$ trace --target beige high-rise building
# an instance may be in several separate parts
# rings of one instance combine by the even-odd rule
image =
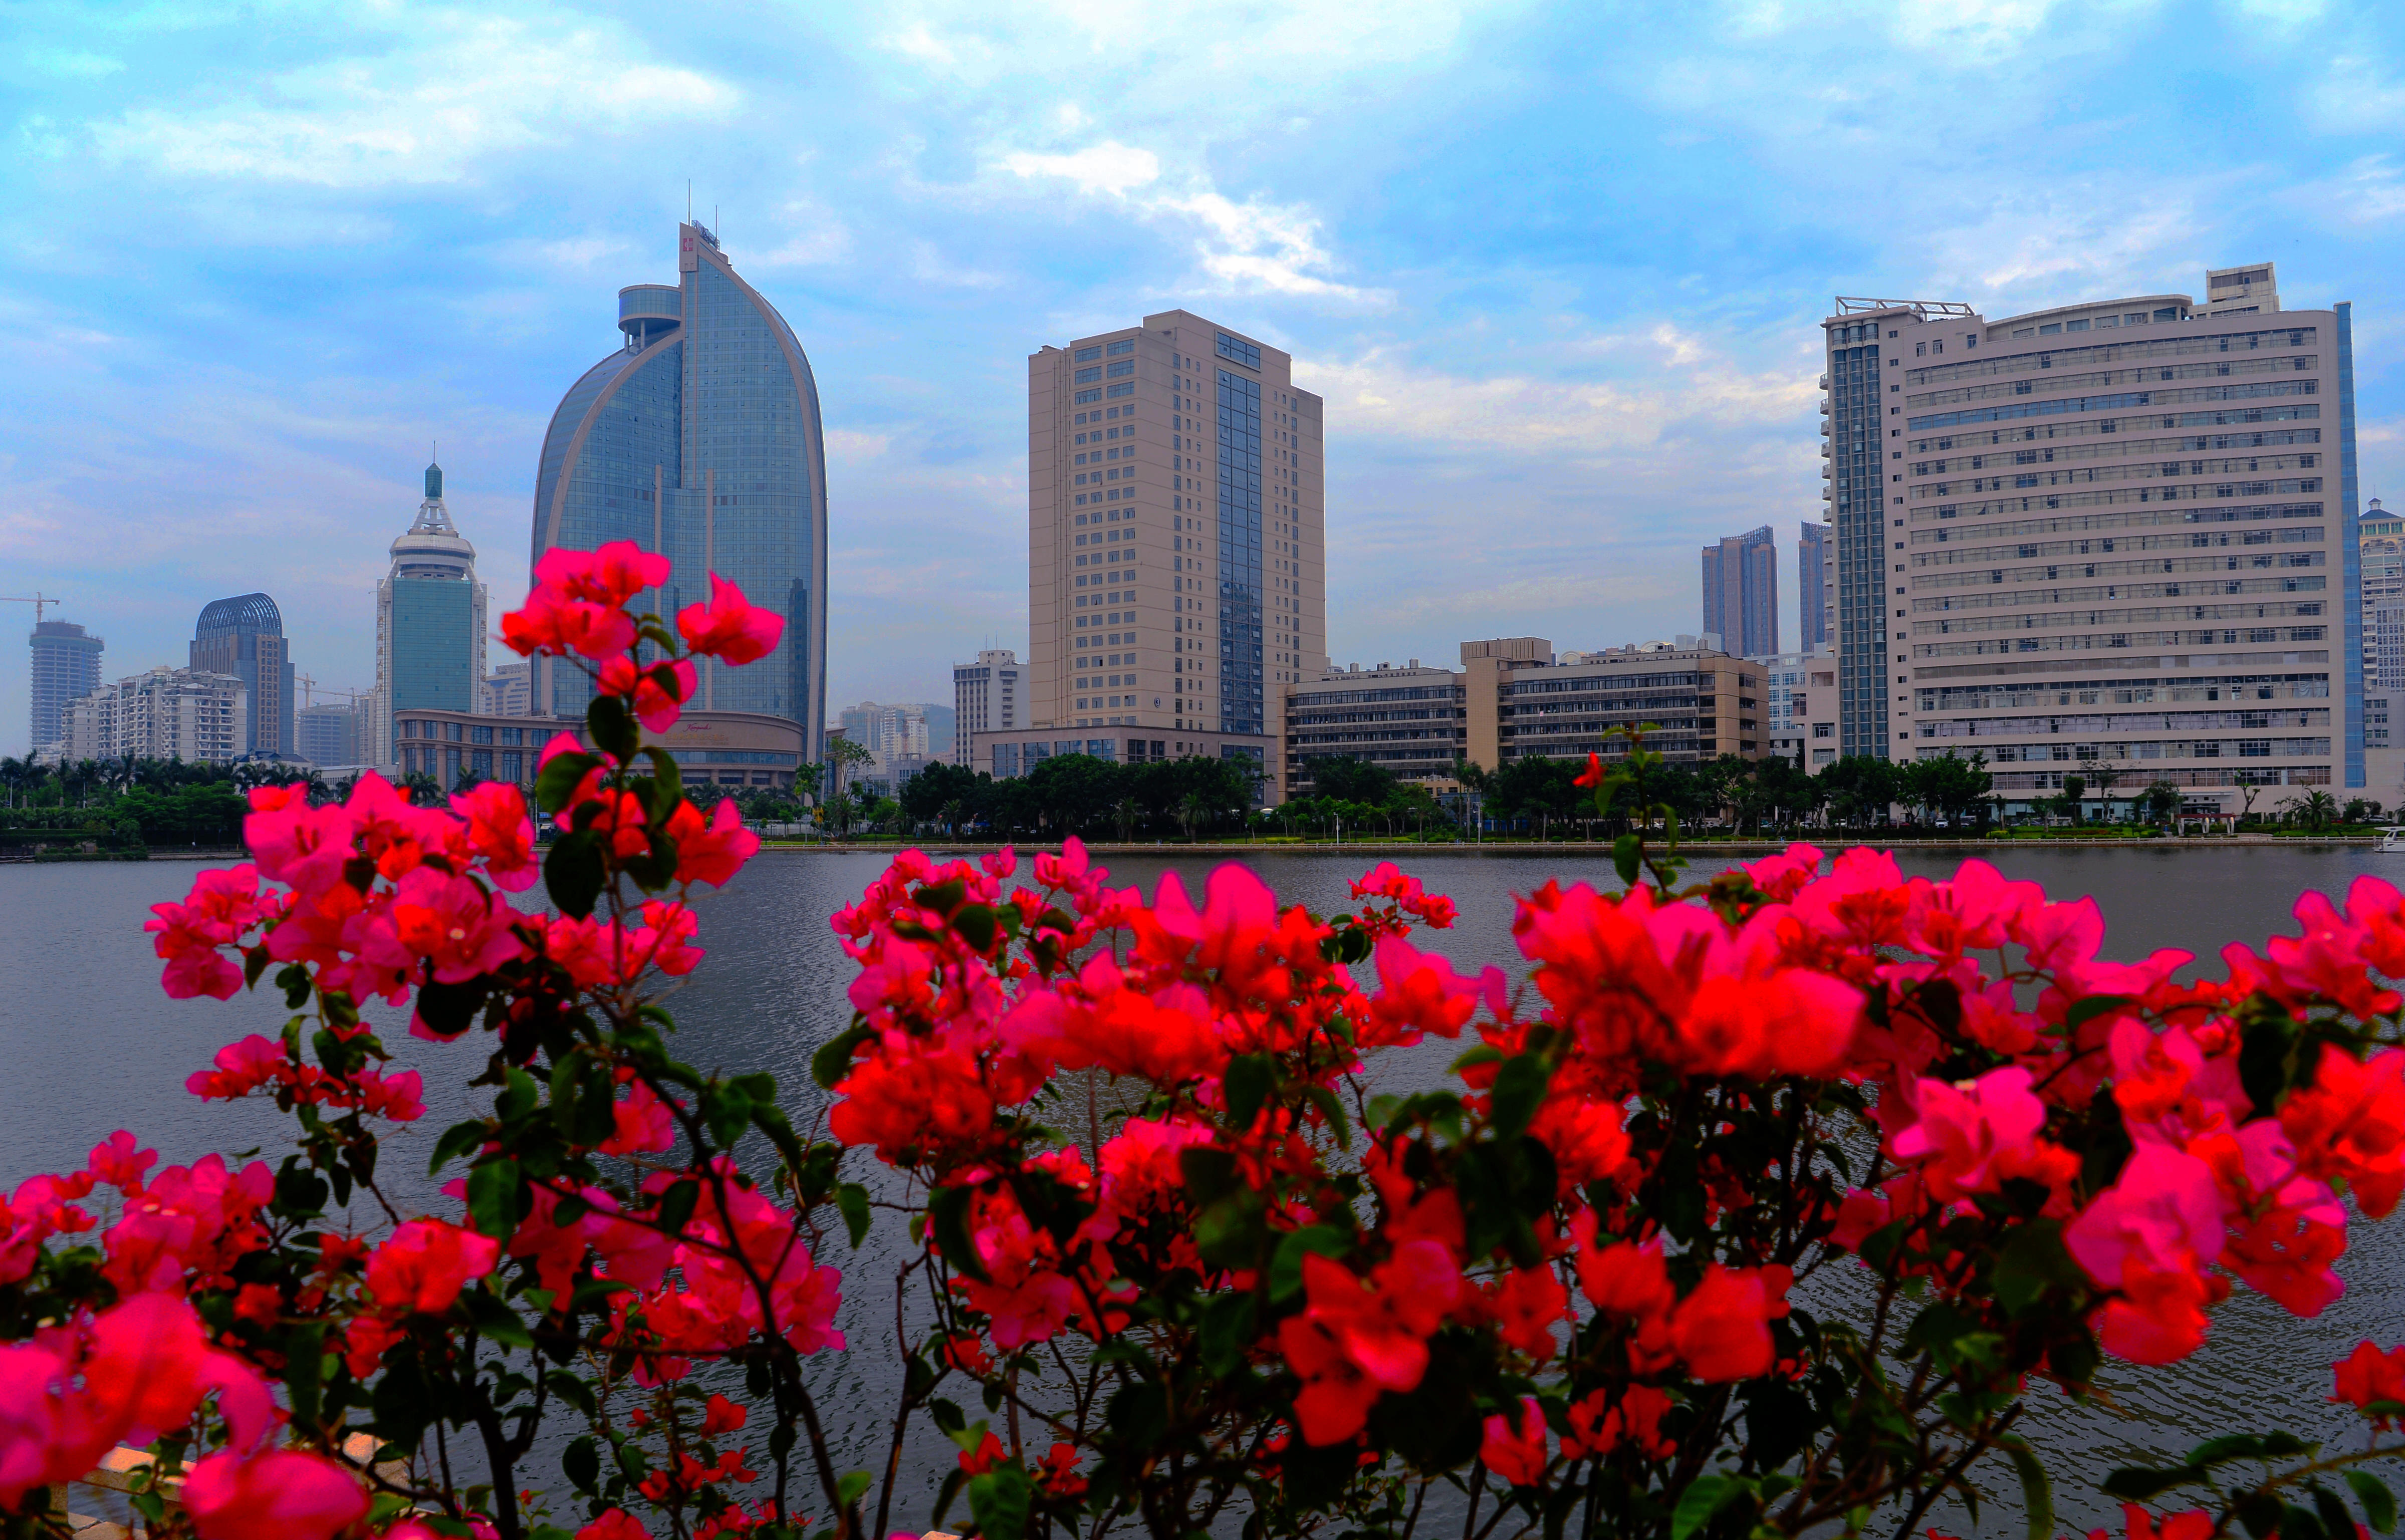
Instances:
[[[1290,356],[1182,309],[1146,316],[1141,325],[1042,348],[1029,357],[1030,638],[1025,727],[1011,734],[1006,771],[981,734],[971,763],[1012,774],[1051,754],[1077,752],[1127,761],[1201,755],[1259,760],[1272,798],[1278,787],[1283,687],[1326,668],[1323,401],[1293,385]]]
[[[2283,310],[2271,263],[2209,272],[2205,300],[2166,293],[2099,300],[1990,321],[1960,303],[1843,300],[1826,322],[1829,495],[1839,557],[1838,659],[1843,751],[1893,759],[1983,752],[2008,806],[2060,791],[2069,775],[2117,802],[2168,781],[2201,813],[2274,807],[2299,789],[2363,787],[2361,592],[2356,539],[2351,307]]]

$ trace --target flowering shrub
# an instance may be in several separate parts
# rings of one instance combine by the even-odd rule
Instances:
[[[1990,1458],[2016,1469],[2036,1537],[2053,1532],[2049,1483],[2025,1435],[2051,1394],[2089,1395],[2103,1356],[2164,1365],[2204,1349],[2214,1309],[2241,1282],[2306,1317],[2329,1305],[2352,1214],[2384,1217],[2405,1193],[2405,1051],[2397,1047],[2405,899],[2384,882],[2298,904],[2302,934],[2226,950],[2221,978],[2175,984],[2187,954],[2101,961],[2102,916],[1969,861],[1948,881],[1905,880],[1888,856],[1804,847],[1694,885],[1648,836],[1660,763],[1641,748],[1581,777],[1623,838],[1624,896],[1549,883],[1520,902],[1513,931],[1531,973],[1464,973],[1412,941],[1454,908],[1388,864],[1364,875],[1345,913],[1313,916],[1232,865],[1188,891],[1114,889],[1083,852],[941,862],[906,853],[833,925],[856,964],[851,1018],[809,1066],[833,1099],[822,1136],[800,1137],[769,1075],[722,1078],[677,1061],[661,989],[703,959],[690,889],[729,882],[757,847],[724,803],[703,814],[645,732],[672,724],[705,654],[737,665],[772,651],[779,623],[726,583],[669,623],[626,608],[668,565],[625,544],[547,556],[505,639],[590,672],[589,743],[555,739],[537,785],[562,834],[544,849],[514,789],[486,785],[424,810],[369,778],[339,807],[254,791],[246,866],[204,875],[150,924],[171,996],[277,988],[294,1015],[279,1037],[245,1037],[190,1077],[198,1097],[274,1099],[299,1134],[282,1159],[170,1166],[120,1132],[72,1173],[31,1178],[0,1208],[0,1501],[19,1531],[57,1530],[41,1493],[129,1440],[162,1455],[135,1501],[209,1540],[251,1536],[880,1534],[905,1516],[1016,1540],[1046,1528],[1410,1533],[1438,1479],[1467,1494],[1466,1532],[1726,1537],[1916,1527]],[[2341,1539],[2396,1518],[2370,1463],[2405,1407],[2405,1349],[2365,1344],[2336,1368],[2333,1395],[2367,1419],[2363,1447],[2330,1454],[2283,1433],[2231,1433],[2173,1465],[2116,1472],[2131,1537]],[[881,1207],[907,1230],[906,1331],[883,1471],[845,1471],[810,1389],[809,1359],[840,1349],[838,1234],[857,1247]],[[408,1212],[378,1174],[383,1131],[423,1116],[426,1070],[448,1065],[490,1102],[433,1141],[442,1211]],[[912,1426],[938,1428],[960,1450],[934,1513],[893,1512]],[[1373,1093],[1370,1057],[1436,1037],[1460,1045],[1442,1084]],[[370,1000],[408,1011],[409,1070],[359,1015]],[[511,903],[541,881],[551,911]]]

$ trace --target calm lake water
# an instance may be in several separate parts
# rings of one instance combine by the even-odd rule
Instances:
[[[162,997],[141,925],[150,903],[183,895],[196,867],[166,862],[0,867],[0,896],[11,915],[0,980],[0,1061],[15,1067],[0,1084],[0,1183],[81,1165],[82,1153],[118,1127],[131,1127],[172,1163],[264,1144],[274,1159],[286,1127],[269,1105],[200,1103],[181,1087],[220,1045],[250,1030],[274,1034],[282,1016],[270,999],[176,1002]],[[2077,1407],[2037,1391],[2025,1429],[2047,1455],[2064,1524],[2118,1526],[2117,1507],[2095,1495],[2092,1482],[2114,1465],[2232,1430],[2276,1426],[2348,1438],[2350,1422],[2328,1407],[2331,1362],[2367,1336],[2385,1346],[2405,1338],[2402,1225],[2356,1224],[2342,1269],[2349,1294],[2317,1320],[2301,1322],[2243,1288],[2217,1315],[2209,1347],[2186,1365],[2147,1371],[2108,1361],[2103,1381],[2115,1405]],[[882,869],[881,856],[771,852],[753,863],[732,891],[705,900],[702,937],[711,956],[673,1000],[682,1057],[706,1069],[776,1074],[797,1126],[815,1123],[825,1100],[807,1075],[811,1051],[847,1023],[849,966],[826,922]],[[2295,896],[2314,888],[2340,899],[2356,875],[2370,872],[2405,884],[2405,860],[2359,847],[2236,847],[2224,849],[2004,849],[1990,857],[2011,877],[2039,880],[2056,897],[2094,894],[2107,916],[2106,955],[2131,959],[2161,946],[2187,947],[2214,967],[2219,946],[2288,929]],[[850,1352],[821,1359],[823,1413],[857,1453],[852,1464],[880,1468],[891,1403],[894,1252],[875,1235],[862,1252],[825,1259],[842,1267]],[[1512,898],[1553,875],[1612,884],[1607,861],[1560,852],[1536,855],[1433,854],[1402,863],[1461,906],[1456,929],[1421,937],[1463,965],[1518,962],[1509,933]],[[486,1051],[474,1037],[443,1048],[387,1033],[401,1065],[428,1071],[429,1115],[395,1138],[384,1169],[429,1208],[440,1202],[416,1177],[433,1140],[466,1106],[442,1093]],[[1345,903],[1345,885],[1369,863],[1357,856],[1274,852],[1251,861],[1282,895],[1325,913]],[[1153,887],[1172,868],[1196,891],[1216,860],[1114,859],[1113,882]],[[1975,1524],[1956,1514],[1952,1533],[2020,1533],[2009,1469],[1988,1473],[2001,1501]],[[1442,1043],[1374,1068],[1382,1080],[1426,1079],[1455,1051]],[[925,1444],[905,1456],[920,1491],[930,1492],[949,1463],[949,1446]],[[1945,875],[1961,857],[1903,852],[1906,874]],[[924,1506],[897,1501],[896,1525],[916,1526]]]

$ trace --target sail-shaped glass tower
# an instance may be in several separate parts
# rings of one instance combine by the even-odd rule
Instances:
[[[680,283],[634,285],[621,291],[618,322],[625,344],[577,380],[556,411],[540,461],[531,548],[534,560],[554,545],[584,550],[619,539],[670,556],[670,584],[654,601],[664,614],[707,599],[711,570],[738,584],[752,603],[777,609],[787,620],[780,654],[736,670],[705,659],[696,707],[783,716],[803,725],[809,759],[820,758],[823,725],[827,510],[820,404],[809,360],[778,310],[736,273],[708,228],[690,222],[679,227]],[[536,681],[537,710],[581,715],[590,688],[575,666],[545,659]]]

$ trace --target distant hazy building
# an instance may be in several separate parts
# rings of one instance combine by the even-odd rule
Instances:
[[[1728,651],[1752,658],[1775,653],[1779,647],[1777,561],[1773,531],[1765,525],[1742,535],[1724,538],[1701,553],[1702,631],[1718,635]]]
[[[246,687],[247,752],[285,755],[294,753],[294,669],[275,601],[262,592],[212,601],[202,610],[189,651],[189,667],[194,672],[238,677]]]
[[[377,586],[377,678],[367,722],[366,762],[389,768],[397,765],[392,724],[395,713],[404,709],[435,709],[472,714],[478,706],[479,686],[486,676],[486,587],[476,581],[474,547],[457,532],[443,502],[440,465],[429,464],[425,472],[425,497],[409,529],[390,544],[391,569]]]
[[[431,708],[401,707],[395,714],[398,774],[429,776],[447,791],[468,777],[532,786],[543,748],[556,736],[579,731],[577,721],[502,717]],[[683,782],[706,806],[712,801],[707,787],[793,790],[801,763],[805,734],[791,719],[767,713],[685,711],[666,733],[646,735],[647,741],[665,749],[677,761]]]
[[[1839,661],[1844,752],[1898,758],[1985,752],[2006,806],[2052,794],[2091,762],[2120,766],[2123,785],[2173,784],[2196,813],[2236,813],[2252,787],[2363,787],[2363,668],[2351,306],[2284,311],[2271,263],[2209,271],[2204,301],[2178,293],[2104,298],[1990,321],[1961,302],[1841,299],[1825,322],[1832,510],[1840,575]]]
[[[1025,724],[1021,712],[1024,697],[1015,650],[980,650],[974,663],[953,665],[955,690],[953,747],[950,757],[956,764],[970,764],[973,740],[977,733],[1010,730]]]
[[[250,751],[246,685],[239,677],[162,665],[105,686],[66,707],[61,757],[68,762],[125,757],[228,763]]]
[[[79,624],[60,621],[39,621],[31,632],[31,700],[29,752],[38,752],[62,737],[63,712],[68,704],[92,693],[101,683],[104,639],[91,635]]]
[[[361,753],[361,713],[356,706],[329,704],[302,707],[294,716],[299,756],[318,766],[349,766],[370,763]]]
[[[767,299],[736,273],[710,230],[690,222],[679,227],[679,283],[633,285],[620,291],[617,322],[625,343],[575,382],[554,414],[539,460],[531,548],[533,559],[555,547],[587,550],[619,539],[670,556],[674,570],[665,593],[643,596],[668,613],[708,599],[712,570],[738,585],[752,604],[778,611],[786,623],[777,653],[738,669],[701,660],[696,708],[775,714],[801,723],[814,761],[827,709],[824,678],[828,502],[820,403],[809,361],[792,329]],[[539,713],[582,716],[591,689],[581,670],[545,659],[537,667],[534,695]]]
[[[847,737],[868,750],[875,762],[874,773],[891,780],[921,765],[931,757],[929,727],[924,708],[917,705],[865,702],[845,709],[839,718]]]
[[[480,710],[483,714],[509,717],[526,717],[533,715],[533,665],[529,660],[501,665],[485,678],[480,689]]]
[[[2370,618],[2377,606],[2405,601],[2405,519],[2384,511],[2379,497],[2370,498],[2356,525],[2363,611],[2365,615],[2364,651],[2366,689],[2394,690],[2405,686],[2405,681],[2383,667],[2377,653]]]
[[[1828,527],[1819,523],[1807,522],[1800,526],[1798,548],[1798,602],[1801,614],[1800,648],[1807,653],[1828,651],[1834,642],[1833,616],[1835,569],[1830,558]]]

